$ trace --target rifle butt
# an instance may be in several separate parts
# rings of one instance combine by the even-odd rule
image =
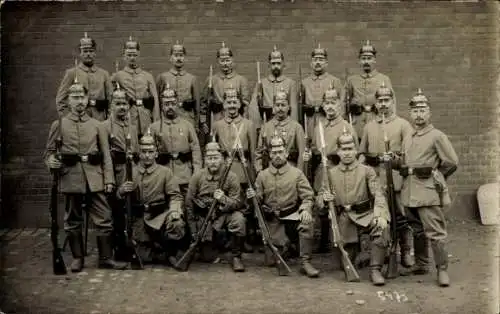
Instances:
[[[388,266],[387,267],[384,276],[385,277],[389,279],[397,278],[399,276],[398,265],[397,254],[395,250],[391,250],[389,258]]]
[[[144,266],[142,260],[139,255],[135,246],[134,244],[131,249],[130,260],[130,265],[132,270],[140,270],[144,269]]]
[[[347,282],[360,282],[360,277],[358,273],[351,260],[350,259],[348,254],[342,246],[338,246],[342,256],[342,264]]]
[[[188,270],[191,264],[194,259],[195,252],[198,245],[198,242],[194,242],[177,262],[174,266],[176,270],[184,272]]]
[[[54,275],[63,275],[67,274],[67,271],[65,263],[61,253],[61,251],[58,247],[53,250],[52,258],[53,266],[53,271]]]
[[[288,265],[280,254],[275,246],[269,243],[268,242],[268,246],[271,250],[275,256],[276,260],[276,267],[278,271],[279,276],[288,276],[292,271]]]

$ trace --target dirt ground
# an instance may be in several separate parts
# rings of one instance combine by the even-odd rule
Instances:
[[[0,310],[6,313],[223,313],[376,313],[393,314],[497,313],[499,259],[497,238],[498,232],[495,227],[485,227],[474,221],[450,221],[449,230],[450,276],[453,284],[447,288],[439,288],[436,284],[436,272],[423,276],[398,277],[382,287],[374,287],[369,283],[368,269],[361,269],[362,283],[345,283],[343,275],[330,253],[314,255],[313,262],[322,272],[319,279],[310,279],[298,274],[299,264],[291,263],[294,273],[287,277],[279,277],[274,268],[263,268],[263,255],[256,253],[244,255],[247,272],[234,274],[227,263],[211,264],[193,263],[189,271],[182,274],[165,266],[149,266],[143,271],[128,270],[124,271],[100,270],[96,268],[96,250],[93,241],[89,241],[91,252],[86,261],[87,268],[82,273],[56,276],[51,273],[51,246],[48,230],[2,230],[2,262]],[[66,251],[64,255],[67,266],[71,261],[70,254]]]

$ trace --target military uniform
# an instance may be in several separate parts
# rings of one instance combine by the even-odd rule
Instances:
[[[259,85],[257,82],[254,89],[248,111],[249,115],[249,119],[253,122],[257,129],[260,129],[263,122],[264,113],[265,111],[267,122],[273,118],[273,108],[274,102],[277,92],[284,91],[289,95],[290,115],[292,120],[298,121],[297,92],[297,86],[295,81],[285,75],[281,74],[277,77],[271,74],[262,79],[262,107],[259,107],[258,101]],[[283,55],[280,51],[276,51],[276,46],[273,51],[269,55],[269,61],[270,63],[276,60],[283,61]]]
[[[231,238],[232,254],[233,258],[240,259],[246,234],[246,223],[244,215],[241,211],[242,207],[240,185],[238,178],[234,172],[230,170],[224,183],[220,183],[221,177],[226,170],[223,162],[217,173],[211,173],[207,167],[198,171],[191,177],[186,195],[186,199],[185,204],[191,231],[192,233],[196,233],[201,227],[204,218],[207,214],[210,207],[214,200],[213,196],[216,189],[220,188],[225,194],[221,201],[218,202],[215,219],[207,229],[214,232],[207,232],[203,240],[206,242],[216,242],[214,246],[222,247],[222,233],[226,228],[229,233]],[[220,146],[216,143],[208,143],[206,150],[206,154],[220,154]]]
[[[118,83],[126,92],[130,100],[131,108],[131,118],[135,126],[137,126],[140,136],[146,133],[147,129],[152,122],[158,120],[160,115],[158,96],[154,79],[151,73],[145,71],[139,67],[133,69],[127,66],[122,70],[118,71],[111,79],[114,84]],[[125,51],[130,50],[139,51],[139,43],[131,39],[125,43]]]
[[[449,286],[449,280],[447,272],[448,262],[448,255],[445,244],[447,236],[446,223],[442,207],[451,204],[446,179],[456,171],[458,163],[458,158],[451,143],[446,135],[431,124],[427,124],[423,128],[417,129],[409,136],[404,139],[402,150],[405,154],[399,159],[400,165],[400,173],[403,177],[403,183],[401,193],[402,204],[407,208],[411,220],[415,238],[414,242],[417,273],[425,272],[429,261],[428,239],[430,241],[436,267],[438,271],[438,281],[441,286]],[[427,98],[420,91],[413,97],[410,103],[410,108],[429,107]]]
[[[186,226],[182,209],[183,199],[176,180],[171,170],[154,162],[151,166],[146,167],[140,162],[138,166],[133,168],[133,181],[136,188],[132,193],[133,213],[135,217],[133,225],[133,237],[138,245],[138,253],[141,257],[143,261],[148,262],[152,261],[155,252],[165,252],[169,256],[175,256],[178,250],[186,248],[190,240],[186,236]],[[140,145],[154,146],[154,139],[150,134],[146,134],[140,141]],[[117,196],[120,200],[126,197],[118,189]]]
[[[66,195],[67,207],[65,218],[64,228],[68,236],[70,246],[74,259],[70,269],[75,272],[79,272],[83,268],[84,260],[82,229],[83,222],[82,203],[86,201],[90,217],[95,225],[97,233],[97,241],[99,252],[99,267],[110,267],[120,269],[125,269],[126,265],[116,262],[112,259],[113,253],[111,244],[112,222],[112,213],[104,192],[105,185],[113,185],[115,182],[113,174],[113,167],[110,154],[108,139],[99,121],[90,117],[84,112],[80,114],[72,111],[52,123],[49,133],[45,155],[48,166],[49,160],[54,157],[64,164],[60,170],[60,191]],[[69,95],[87,95],[87,90],[80,84],[73,84],[69,89]],[[62,139],[62,145],[58,153],[56,143],[58,139]]]
[[[375,94],[376,90],[384,83],[386,87],[392,90],[393,94],[394,104],[396,104],[396,100],[390,78],[374,69],[369,72],[365,72],[361,74],[352,75],[347,78],[346,87],[345,91],[346,95],[345,99],[348,103],[353,125],[358,134],[362,134],[365,125],[372,120],[373,120],[376,115],[373,108],[376,101]],[[368,42],[360,48],[359,56],[368,55],[375,57],[376,55],[376,48]],[[347,115],[345,119],[349,119]]]
[[[69,113],[68,102],[68,97],[69,89],[75,79],[88,90],[89,96],[89,103],[87,109],[89,116],[101,121],[106,119],[109,107],[109,101],[112,91],[112,87],[109,72],[93,64],[90,67],[80,62],[75,67],[67,69],[57,91],[56,100],[56,107],[59,115],[65,115]],[[96,44],[94,40],[88,37],[85,32],[85,37],[80,40],[80,49],[91,48],[95,50]]]
[[[345,90],[341,80],[325,71],[319,75],[314,74],[314,73],[302,80],[301,84],[303,99],[299,101],[299,106],[301,109],[299,116],[299,121],[301,121],[308,134],[312,134],[318,122],[318,119],[324,118],[324,113],[321,107],[324,94],[327,89],[332,88],[338,91],[342,98]],[[321,57],[327,58],[327,51],[323,48],[318,47],[312,51],[312,58]],[[304,113],[307,117],[307,125],[305,125],[304,118]]]
[[[410,123],[406,120],[396,115],[392,107],[388,116],[382,117],[382,113],[378,113],[374,120],[370,121],[364,128],[360,146],[359,152],[365,156],[365,163],[373,168],[377,174],[384,190],[387,188],[385,165],[380,160],[385,151],[384,134],[389,142],[390,151],[400,156],[401,152],[402,140],[412,133],[413,129]],[[392,174],[396,201],[399,207],[396,213],[399,244],[401,248],[402,254],[401,263],[406,267],[410,267],[412,263],[410,254],[411,246],[411,233],[408,227],[404,212],[404,208],[401,204],[401,194],[402,178],[397,171],[393,170]],[[389,99],[393,97],[392,90],[383,84],[375,93],[376,99]]]
[[[195,128],[198,129],[200,106],[200,97],[198,84],[196,76],[195,76],[181,68],[172,67],[169,71],[163,73],[158,76],[156,81],[158,94],[161,95],[168,85],[175,90],[179,101],[182,105],[179,111],[179,116],[184,119],[192,123]],[[183,45],[175,44],[172,48],[172,53],[181,53],[185,56],[185,49]]]

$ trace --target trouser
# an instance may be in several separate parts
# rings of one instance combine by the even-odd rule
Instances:
[[[303,263],[305,261],[310,262],[312,255],[312,243],[314,235],[313,231],[314,225],[312,222],[307,224],[300,221],[290,220],[284,220],[274,217],[266,221],[273,243],[285,256],[289,255],[293,256],[298,246],[299,255]]]

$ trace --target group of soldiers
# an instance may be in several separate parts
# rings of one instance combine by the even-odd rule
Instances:
[[[173,266],[196,237],[211,204],[215,202],[217,209],[199,252],[199,260],[212,262],[220,251],[231,251],[231,268],[237,272],[245,271],[241,252],[250,252],[258,243],[259,229],[251,199],[258,199],[274,245],[287,257],[300,257],[301,272],[310,277],[319,277],[319,271],[311,264],[315,235],[315,219],[319,219],[320,235],[317,251],[328,251],[333,243],[328,205],[333,202],[341,237],[353,261],[359,255],[361,235],[368,234],[370,244],[370,280],[377,286],[386,282],[382,270],[390,243],[390,221],[396,219],[402,265],[414,274],[427,274],[430,270],[429,248],[433,251],[439,286],[449,286],[446,240],[447,234],[443,207],[451,204],[446,179],[457,170],[458,158],[447,136],[432,125],[429,101],[420,89],[409,103],[410,122],[396,115],[396,99],[389,77],[375,70],[376,50],[368,41],[359,50],[361,73],[347,77],[345,83],[327,72],[328,52],[318,45],[311,53],[311,74],[297,83],[283,74],[284,55],[274,47],[268,57],[270,74],[261,79],[258,63],[258,81],[251,95],[247,78],[234,71],[233,51],[223,43],[216,56],[220,71],[214,74],[212,67],[201,92],[196,77],[185,70],[186,47],[176,42],[170,49],[171,69],[159,75],[155,82],[153,75],[139,67],[140,44],[130,37],[123,47],[125,67],[112,75],[95,65],[96,42],[86,34],[80,41],[80,61],[66,72],[57,93],[56,102],[59,117],[50,128],[45,159],[50,169],[59,171],[61,191],[66,197],[65,229],[73,257],[71,271],[78,272],[84,268],[83,203],[98,233],[99,267],[121,269],[129,267],[122,233],[125,229],[124,198],[131,196],[133,207],[133,237],[142,260],[146,262],[164,262]],[[396,214],[392,215],[387,200],[387,173],[383,165],[391,162],[393,186],[397,202]],[[131,178],[127,178],[125,166],[128,151],[133,152],[135,160]],[[277,262],[270,249],[264,248],[266,264],[271,266]],[[412,242],[415,259],[411,257]]]

